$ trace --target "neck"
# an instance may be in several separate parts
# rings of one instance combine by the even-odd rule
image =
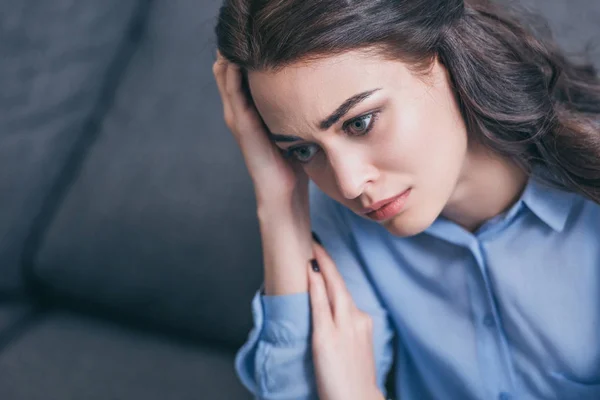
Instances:
[[[471,146],[464,163],[463,168],[455,189],[448,203],[442,212],[443,216],[472,232],[476,231],[486,221],[508,210],[520,197],[527,183],[528,175],[515,163],[479,146]]]

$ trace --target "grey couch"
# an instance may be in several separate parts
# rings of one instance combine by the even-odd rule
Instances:
[[[241,155],[223,122],[221,105],[211,71],[215,51],[213,29],[220,0],[1,0],[0,11],[0,400],[210,399],[238,399],[251,398],[235,377],[233,363],[235,351],[244,341],[251,326],[250,299],[261,282],[260,236],[255,218],[254,194]],[[536,0],[552,20],[562,44],[573,50],[581,50],[586,40],[599,37],[600,3],[596,0]]]

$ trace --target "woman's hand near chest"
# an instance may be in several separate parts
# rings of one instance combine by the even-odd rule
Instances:
[[[377,387],[375,362],[373,352],[372,321],[370,316],[356,307],[351,296],[333,261],[322,246],[314,243],[313,248],[319,272],[314,271],[311,264],[309,271],[309,287],[313,321],[312,350],[318,391],[320,400],[383,400],[384,397]]]

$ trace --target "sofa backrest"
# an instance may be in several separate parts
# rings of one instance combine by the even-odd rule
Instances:
[[[251,324],[250,298],[260,285],[262,268],[260,236],[256,220],[254,193],[241,154],[223,121],[222,106],[211,71],[216,49],[213,38],[215,17],[221,1],[155,0],[139,44],[124,73],[94,141],[77,150],[86,155],[82,162],[72,166],[72,180],[39,248],[32,272],[46,289],[69,299],[77,299],[132,320],[139,319],[190,332],[195,336],[237,345],[245,339]]]
[[[119,74],[119,52],[126,44],[127,33],[136,14],[140,0],[59,0],[47,1],[21,0],[17,1],[5,1],[0,4],[0,158],[0,296],[19,295],[23,292],[22,266],[36,221],[43,217],[44,207],[75,142],[86,133],[86,127],[101,98],[109,76]]]

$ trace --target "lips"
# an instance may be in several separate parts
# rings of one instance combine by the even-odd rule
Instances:
[[[360,211],[361,214],[368,214],[372,212],[376,211],[382,208],[393,201],[402,196],[406,195],[410,188],[403,192],[393,197],[377,202],[373,204],[369,207],[365,208]]]
[[[401,212],[404,208],[411,193],[411,189],[410,188],[399,195],[398,195],[390,199],[387,199],[381,202],[375,203],[375,207],[380,207],[376,209],[368,212],[364,215],[368,218],[375,221],[382,222],[390,219]],[[374,208],[372,205],[371,209]]]

